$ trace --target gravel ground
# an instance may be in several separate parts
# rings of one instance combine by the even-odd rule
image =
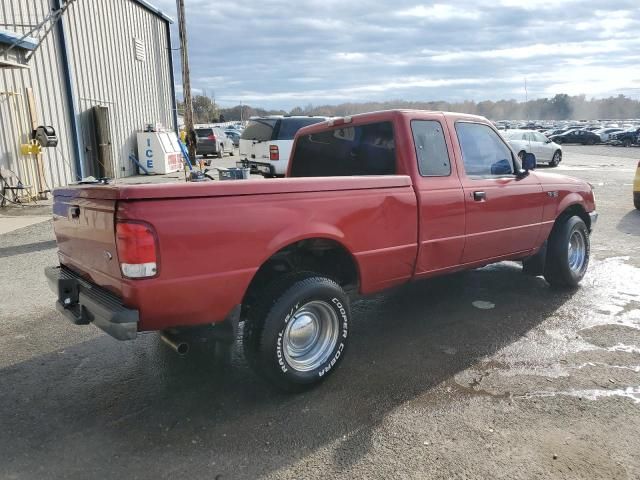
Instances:
[[[180,359],[162,345],[156,334],[143,335],[134,342],[117,342],[92,327],[75,327],[58,315],[41,269],[56,262],[55,244],[49,220],[0,235],[0,289],[2,293],[0,359],[0,479],[73,478],[322,478],[577,478],[627,479],[640,478],[640,297],[640,213],[632,208],[631,185],[640,149],[564,146],[564,161],[555,171],[581,177],[595,185],[600,218],[592,239],[593,261],[580,290],[561,293],[550,289],[542,279],[523,276],[518,264],[507,262],[466,273],[412,284],[356,303],[351,349],[340,369],[318,389],[294,397],[277,393],[252,375],[238,352],[228,369],[213,363],[210,344],[197,345],[191,355]]]

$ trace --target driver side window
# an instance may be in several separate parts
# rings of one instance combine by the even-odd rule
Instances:
[[[456,131],[462,152],[463,162],[466,174],[471,177],[501,176],[514,174],[514,164],[511,151],[491,128],[484,124],[467,122],[456,122]]]

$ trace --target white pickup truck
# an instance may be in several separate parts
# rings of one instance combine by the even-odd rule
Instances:
[[[279,116],[253,117],[240,137],[239,153],[240,161],[236,164],[240,167],[250,167],[253,173],[259,173],[266,177],[284,177],[287,171],[294,138],[298,130],[309,125],[326,121],[329,117],[315,116]]]

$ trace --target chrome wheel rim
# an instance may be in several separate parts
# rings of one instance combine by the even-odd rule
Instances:
[[[337,314],[330,304],[323,301],[312,301],[305,304],[295,311],[288,322],[283,335],[283,354],[289,366],[296,371],[306,372],[316,369],[326,362],[334,349],[337,342],[339,330],[339,323]]]
[[[583,268],[586,256],[586,241],[582,232],[576,229],[572,234],[569,240],[568,251],[568,261],[570,270],[575,273],[580,273]]]

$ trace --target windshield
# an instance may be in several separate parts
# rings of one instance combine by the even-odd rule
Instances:
[[[278,119],[253,119],[248,125],[242,134],[241,139],[248,140],[267,141],[272,139],[274,129],[277,123]]]

